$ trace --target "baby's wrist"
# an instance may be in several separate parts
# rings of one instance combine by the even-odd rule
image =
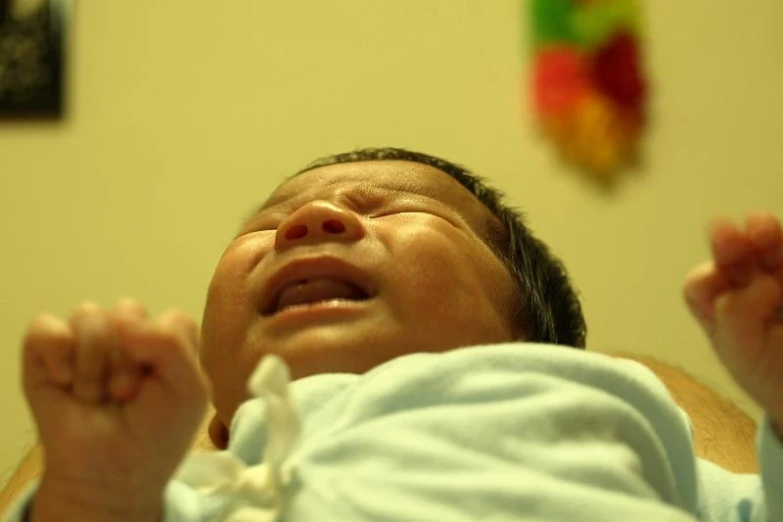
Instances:
[[[44,474],[31,505],[29,522],[44,522],[64,520],[99,520],[109,522],[157,522],[162,519],[163,505],[163,491],[156,495],[148,491],[139,491],[126,485],[109,481],[102,483],[84,480],[75,480],[48,476]]]

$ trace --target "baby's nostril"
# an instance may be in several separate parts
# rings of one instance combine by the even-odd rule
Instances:
[[[345,231],[344,225],[338,220],[328,220],[323,223],[322,227],[325,232],[332,233],[341,233]]]
[[[300,239],[308,234],[308,228],[304,225],[297,225],[292,227],[286,232],[285,237],[290,240],[295,239]]]

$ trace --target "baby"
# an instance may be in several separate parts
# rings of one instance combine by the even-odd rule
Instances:
[[[45,453],[45,472],[9,513],[8,520],[261,520],[520,520],[783,520],[783,436],[783,236],[779,222],[769,214],[750,215],[744,228],[720,221],[711,229],[713,260],[695,269],[684,284],[687,302],[732,376],[767,413],[758,437],[762,476],[734,476],[694,459],[686,420],[654,376],[635,364],[584,351],[585,327],[580,306],[562,266],[490,187],[461,167],[427,155],[396,149],[369,149],[320,160],[282,184],[242,228],[220,259],[210,286],[200,334],[194,322],[175,310],[151,319],[140,304],[123,300],[111,310],[85,303],[66,321],[43,315],[31,324],[24,343],[23,384]],[[224,452],[183,460],[210,397],[215,409],[209,436]]]

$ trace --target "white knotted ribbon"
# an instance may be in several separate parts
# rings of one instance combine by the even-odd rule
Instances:
[[[262,398],[266,404],[267,439],[260,465],[246,466],[241,460],[226,452],[192,454],[178,471],[176,478],[204,494],[227,496],[230,500],[221,522],[272,522],[278,520],[284,507],[283,489],[290,479],[290,469],[285,468],[284,463],[298,442],[301,429],[299,417],[289,392],[290,374],[284,361],[271,353],[263,358],[249,379],[248,390],[252,396]]]

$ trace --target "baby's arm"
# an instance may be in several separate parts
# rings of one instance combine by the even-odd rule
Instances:
[[[700,510],[704,520],[770,522],[783,520],[783,484],[780,479],[783,474],[783,347],[783,234],[779,220],[771,214],[758,212],[750,215],[743,227],[724,220],[714,221],[709,232],[712,260],[697,267],[689,274],[684,286],[684,294],[691,311],[707,335],[716,354],[737,383],[763,408],[765,413],[755,438],[760,471],[759,476],[733,474],[706,462],[698,462]]]
[[[41,476],[43,469],[43,450],[40,443],[36,441],[8,479],[0,491],[0,520],[17,499],[33,481]],[[223,448],[215,445],[208,432],[210,422],[215,414],[214,409],[210,407],[202,422],[190,449],[191,453],[218,451]]]
[[[38,431],[44,455],[44,470],[32,504],[31,521],[75,519],[120,521],[157,520],[161,515],[164,488],[186,452],[203,415],[207,397],[206,384],[196,365],[197,331],[195,325],[180,313],[171,312],[153,321],[137,303],[124,302],[109,312],[91,304],[78,308],[67,323],[51,316],[40,316],[31,326],[25,339],[23,358],[23,385]]]
[[[697,267],[688,276],[685,286],[685,297],[693,314],[708,336],[717,355],[737,382],[765,411],[779,437],[783,442],[783,231],[777,218],[767,213],[754,213],[748,217],[745,227],[739,227],[725,220],[716,221],[711,228],[710,235],[713,260]]]

